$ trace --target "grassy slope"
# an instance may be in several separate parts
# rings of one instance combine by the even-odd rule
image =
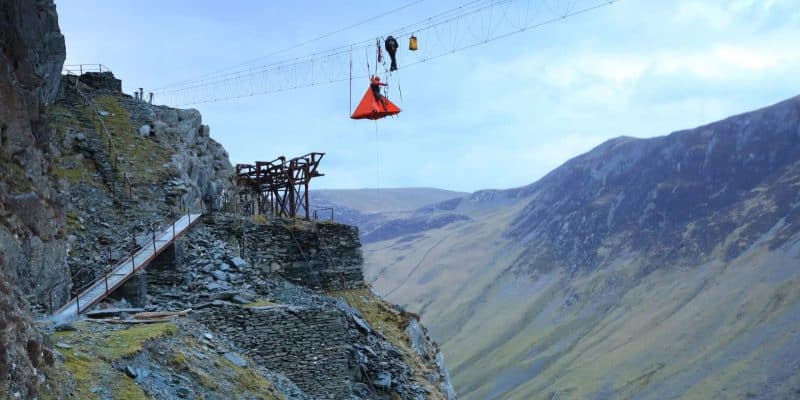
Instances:
[[[121,159],[115,169],[118,175],[128,174],[134,185],[149,185],[160,180],[164,164],[168,162],[173,150],[166,146],[148,138],[141,137],[132,121],[130,112],[113,96],[99,96],[92,99],[99,109],[106,111],[110,114],[102,119],[110,133],[113,145]],[[78,119],[94,122],[94,132],[86,133],[100,138],[111,162],[113,154],[98,118],[93,119],[93,110],[87,106],[69,108],[56,104],[48,108],[48,119],[58,133],[61,140],[65,139],[67,127],[83,132],[84,130]],[[82,154],[67,152],[58,159],[52,173],[57,179],[64,178],[74,183],[85,182],[103,188],[102,182],[92,178],[96,169],[93,162]]]
[[[89,183],[99,188],[104,189],[102,182],[95,180],[93,177],[96,170],[94,163],[79,153],[68,152],[67,154],[62,153],[60,157],[55,160],[51,172],[55,179],[65,179],[72,183],[84,182]],[[58,104],[55,104],[47,108],[47,118],[50,125],[57,131],[60,142],[65,140],[67,127],[76,127],[80,125],[77,118],[78,115],[91,117],[91,111],[85,106],[70,110]]]
[[[768,392],[777,398],[800,396],[796,363],[800,348],[800,245],[772,252],[758,246],[728,265],[678,266],[658,272],[641,281],[633,279],[640,267],[627,261],[568,283],[554,273],[540,276],[534,281],[503,272],[519,249],[498,237],[510,214],[500,213],[426,233],[426,237],[409,243],[374,243],[365,249],[368,279],[391,301],[408,305],[412,310],[421,312],[425,323],[442,345],[459,394],[468,399],[503,398],[549,398],[556,392],[563,398],[739,398]],[[572,300],[570,308],[563,306],[569,294]],[[609,286],[610,278],[621,283]]]
[[[119,103],[118,99],[112,96],[99,96],[93,100],[99,109],[104,110],[110,113],[103,121],[111,134],[114,146],[122,159],[118,170],[129,173],[134,184],[148,184],[159,180],[163,171],[163,165],[169,161],[172,152],[168,147],[148,138],[141,137],[132,122],[130,112]],[[101,126],[97,122],[96,131],[101,133]]]
[[[369,288],[337,291],[330,293],[331,297],[341,297],[352,307],[356,308],[373,328],[382,334],[395,348],[401,352],[406,363],[414,369],[416,382],[426,388],[429,392],[427,399],[432,400],[441,400],[445,398],[438,388],[432,386],[425,377],[428,374],[436,374],[435,366],[425,362],[422,358],[411,346],[411,340],[406,331],[407,326],[411,321],[412,316],[405,312],[399,312],[388,303],[378,297]]]
[[[175,334],[176,330],[175,326],[169,323],[135,326],[127,329],[123,329],[101,333],[92,332],[88,322],[78,324],[78,330],[71,332],[59,332],[52,335],[53,341],[60,344],[65,344],[73,347],[60,350],[64,356],[64,362],[66,367],[76,381],[76,386],[72,394],[78,398],[85,399],[100,399],[100,394],[93,392],[93,388],[100,386],[110,387],[114,397],[130,399],[147,399],[145,393],[136,385],[134,381],[123,373],[114,369],[110,363],[115,362],[125,357],[129,357],[139,352],[147,341],[156,339],[162,336]]]
[[[212,396],[218,398],[223,392],[226,397],[268,400],[282,400],[282,396],[278,395],[270,382],[251,367],[242,368],[234,365],[215,351],[199,342],[174,323],[164,323],[128,326],[116,326],[84,321],[75,324],[76,331],[55,333],[50,336],[53,342],[66,348],[58,348],[64,358],[64,365],[76,382],[71,396],[80,399],[99,399],[104,397],[96,388],[107,387],[115,399],[145,399],[150,398],[134,380],[115,368],[113,364],[125,365],[127,360],[146,350],[162,356],[168,369],[188,376]]]

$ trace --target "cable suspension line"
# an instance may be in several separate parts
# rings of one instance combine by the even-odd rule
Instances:
[[[421,39],[420,51],[403,52],[400,68],[406,68],[554,23],[613,4],[618,0],[497,0],[487,1],[474,0],[459,7],[396,30],[391,35],[398,39],[414,34]],[[350,71],[353,55],[363,51],[368,55],[374,51],[375,38],[306,56],[281,61],[255,68],[232,72],[207,79],[189,82],[182,86],[155,92],[158,103],[182,106],[218,102],[370,77],[370,63],[367,55],[367,73],[362,75]],[[563,4],[562,8],[554,7],[552,3]]]
[[[274,56],[280,54],[296,49],[315,42],[368,23],[400,11],[425,1],[426,0],[415,0],[406,4],[344,27],[315,37],[289,46],[280,50],[275,51],[260,57],[254,58],[229,67],[225,68],[191,79],[173,83],[154,89],[154,92],[183,85],[212,77],[222,73],[229,72],[229,70],[238,68],[264,60]]]

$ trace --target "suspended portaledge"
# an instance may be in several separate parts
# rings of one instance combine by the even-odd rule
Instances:
[[[373,76],[370,83],[370,87],[365,94],[351,116],[352,119],[366,119],[375,120],[400,113],[401,109],[380,93],[380,86],[386,86],[386,84],[381,82],[379,76]]]

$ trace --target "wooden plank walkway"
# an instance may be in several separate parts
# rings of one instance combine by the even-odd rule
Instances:
[[[115,290],[121,286],[137,272],[151,263],[159,254],[183,235],[199,220],[202,214],[189,214],[183,216],[165,229],[155,234],[154,240],[150,244],[146,245],[131,257],[121,262],[107,275],[99,279],[66,304],[52,314],[51,319],[55,322],[62,322],[78,316],[82,312],[88,309],[102,300]]]

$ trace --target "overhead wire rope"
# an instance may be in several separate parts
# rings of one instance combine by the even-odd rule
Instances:
[[[316,66],[325,63],[331,66],[332,74],[324,82],[335,83],[354,79],[369,78],[371,67],[368,54],[370,46],[375,46],[374,38],[360,43],[369,43],[363,46],[351,45],[345,48],[339,47],[333,52],[324,57],[317,54],[312,58],[297,58],[276,63],[278,72],[291,68],[294,72],[308,64],[308,59],[313,59]],[[437,52],[427,49],[425,54],[401,65],[406,68],[439,58],[443,56],[475,47],[582,14],[613,4],[619,0],[592,1],[591,5],[565,13],[556,13],[553,17],[502,32],[494,31],[495,35],[468,42],[464,45],[451,48],[445,44],[445,49]],[[180,93],[185,102],[179,105],[201,104],[235,99],[296,89],[318,85],[323,82],[302,82],[298,80],[296,74],[291,85],[275,87],[256,93],[234,93],[221,97],[194,98],[189,100],[192,91],[210,86],[230,88],[229,83],[241,78],[242,74],[240,71],[236,76],[209,83],[203,83],[179,89],[173,92],[166,92],[174,95]],[[336,69],[337,64],[348,66],[348,61],[345,57],[352,58],[352,52],[363,47],[367,60],[367,75],[354,75],[347,70],[341,71]],[[448,16],[447,21],[453,21],[457,18],[465,18],[479,10],[487,10],[487,7],[502,4],[510,4],[516,0],[498,0],[470,8],[456,17],[442,13]],[[416,24],[411,24],[411,33],[431,30],[445,23],[440,21],[422,28]],[[526,22],[529,16],[530,4],[524,9]],[[270,70],[258,70],[260,74],[266,76],[270,75]],[[509,19],[504,17],[498,19],[499,23],[510,23]],[[471,31],[467,26],[465,32]],[[341,57],[341,64],[333,61],[339,61]],[[432,43],[434,38],[430,38]]]
[[[236,68],[253,63],[257,61],[261,60],[296,49],[320,40],[330,37],[334,35],[371,22],[407,8],[425,1],[426,0],[414,0],[404,5],[381,13],[344,27],[286,47],[259,57],[244,61],[238,64],[220,69],[193,79],[177,82],[154,89],[152,91],[159,91],[164,89],[182,85],[186,82],[191,82],[196,80],[214,75],[227,70]]]
[[[360,42],[353,43],[349,45],[341,46],[322,51],[316,52],[304,57],[296,57],[292,59],[281,60],[260,66],[242,70],[233,71],[222,74],[211,74],[207,79],[198,79],[185,81],[183,85],[174,85],[152,90],[154,92],[168,93],[174,91],[197,87],[190,85],[201,84],[211,84],[222,81],[232,77],[237,78],[243,73],[263,70],[269,67],[276,67],[280,68],[281,65],[291,65],[299,63],[307,63],[318,57],[325,56],[329,57],[344,53],[348,47],[368,47],[371,43],[372,39],[367,39]],[[474,0],[460,6],[401,28],[389,33],[389,35],[402,36],[413,32],[415,28],[423,30],[453,21],[454,19],[466,16],[500,3],[509,2],[514,0],[492,0],[483,5],[477,6],[454,16],[448,16],[452,13],[466,8],[474,4],[483,2],[487,0]],[[445,19],[438,21],[439,17]],[[172,90],[164,90],[168,88]]]

